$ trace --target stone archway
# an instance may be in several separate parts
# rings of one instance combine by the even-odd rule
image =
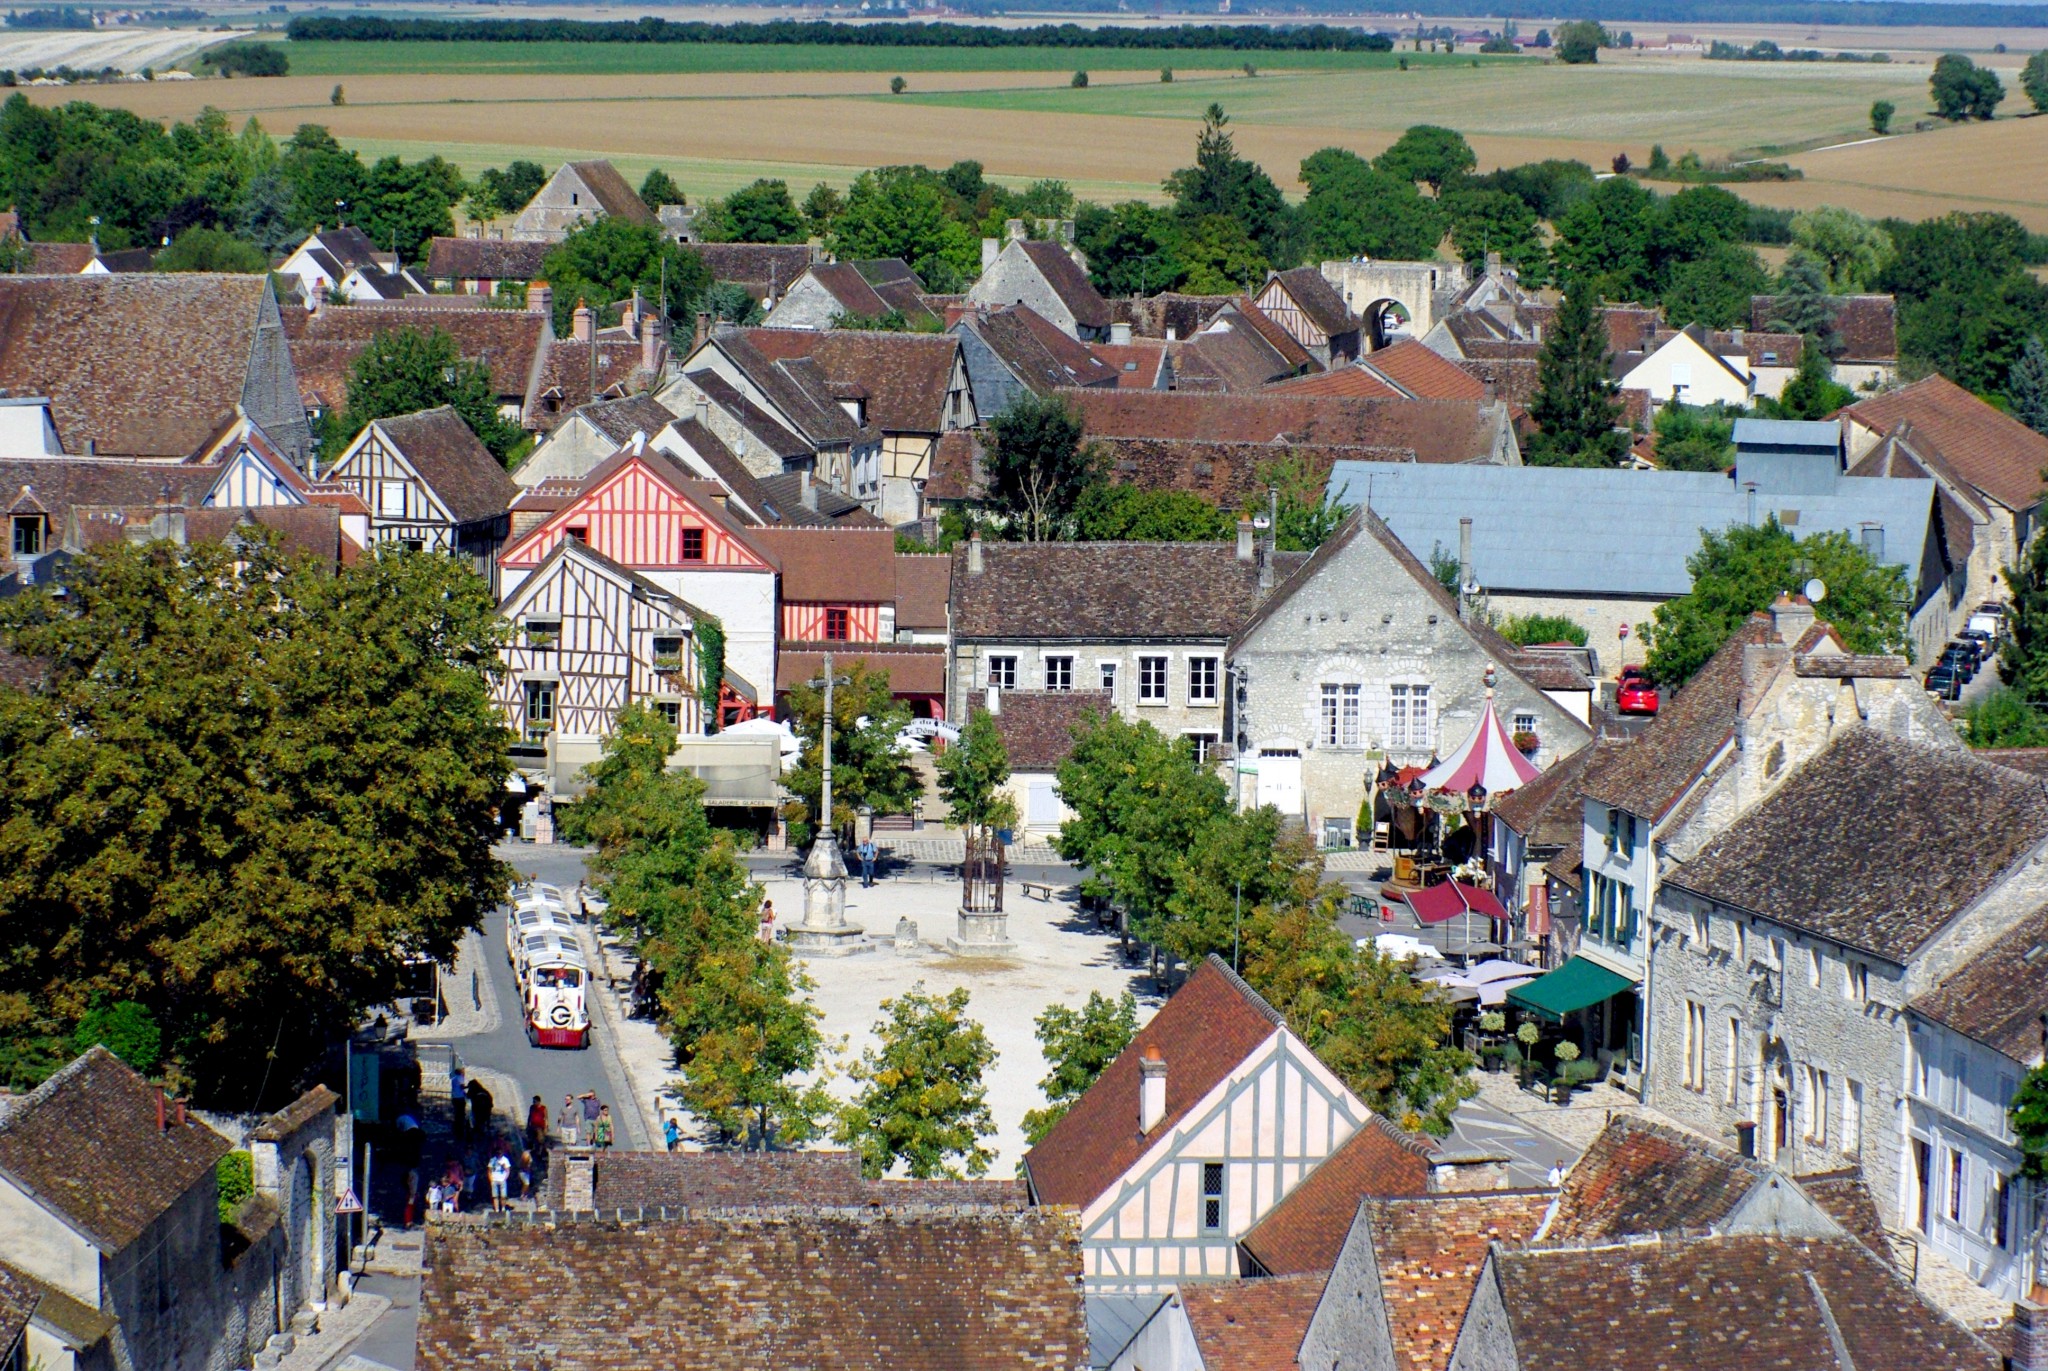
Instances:
[[[1385,345],[1390,335],[1375,323],[1383,324],[1390,305],[1398,305],[1406,322],[1405,336],[1419,338],[1429,332],[1471,282],[1463,262],[1409,262],[1354,259],[1322,263],[1321,272],[1343,298],[1346,305],[1363,319],[1367,346],[1373,350]]]
[[[1363,331],[1369,351],[1376,351],[1402,339],[1414,336],[1414,314],[1402,301],[1392,298],[1381,298],[1360,311],[1364,326]]]

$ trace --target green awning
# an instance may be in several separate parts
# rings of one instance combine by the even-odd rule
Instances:
[[[1617,994],[1633,988],[1639,983],[1582,957],[1575,956],[1562,966],[1507,992],[1507,1001],[1549,1022],[1562,1022],[1565,1015],[1603,1001]]]

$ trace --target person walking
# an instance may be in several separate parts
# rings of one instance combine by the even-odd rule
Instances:
[[[557,1122],[562,1134],[565,1145],[572,1147],[577,1146],[578,1134],[579,1111],[574,1096],[565,1093],[563,1104],[557,1118]]]
[[[667,1151],[673,1153],[678,1150],[681,1137],[680,1129],[675,1115],[670,1115],[665,1118],[663,1126],[663,1133]]]
[[[587,1145],[596,1145],[597,1141],[595,1127],[601,1111],[601,1105],[595,1093],[591,1091],[585,1091],[579,1097],[582,1135]]]
[[[522,1150],[518,1159],[517,1172],[519,1187],[518,1198],[524,1199],[530,1197],[534,1192],[534,1153],[530,1150]]]
[[[874,883],[874,872],[877,855],[877,850],[871,837],[863,840],[857,849],[862,871],[862,883],[864,888],[871,888]]]
[[[592,1136],[593,1145],[601,1152],[608,1152],[613,1144],[613,1122],[609,1106],[601,1106],[599,1114],[593,1125]]]
[[[773,943],[775,936],[774,928],[775,916],[772,900],[764,899],[760,913],[759,936],[763,942]]]
[[[489,1187],[491,1208],[494,1213],[504,1212],[513,1164],[501,1142],[496,1149],[488,1164]]]
[[[460,1062],[456,1060],[451,1067],[450,1084],[453,1135],[457,1141],[466,1140],[469,1132],[468,1101],[466,1092],[467,1082],[466,1072]]]
[[[537,1152],[544,1150],[548,1124],[547,1110],[540,1095],[536,1094],[532,1098],[526,1121],[526,1141],[528,1150]]]

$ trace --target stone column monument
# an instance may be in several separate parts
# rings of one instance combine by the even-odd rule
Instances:
[[[834,957],[870,950],[862,926],[847,922],[845,915],[845,894],[848,875],[832,820],[832,757],[834,676],[831,655],[824,656],[824,708],[822,738],[822,782],[818,831],[803,867],[804,906],[802,922],[787,933],[790,947],[800,955]]]

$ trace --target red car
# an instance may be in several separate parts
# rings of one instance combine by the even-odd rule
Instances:
[[[1658,693],[1640,667],[1627,667],[1622,670],[1617,684],[1616,707],[1621,713],[1638,714],[1656,714],[1659,706]]]

